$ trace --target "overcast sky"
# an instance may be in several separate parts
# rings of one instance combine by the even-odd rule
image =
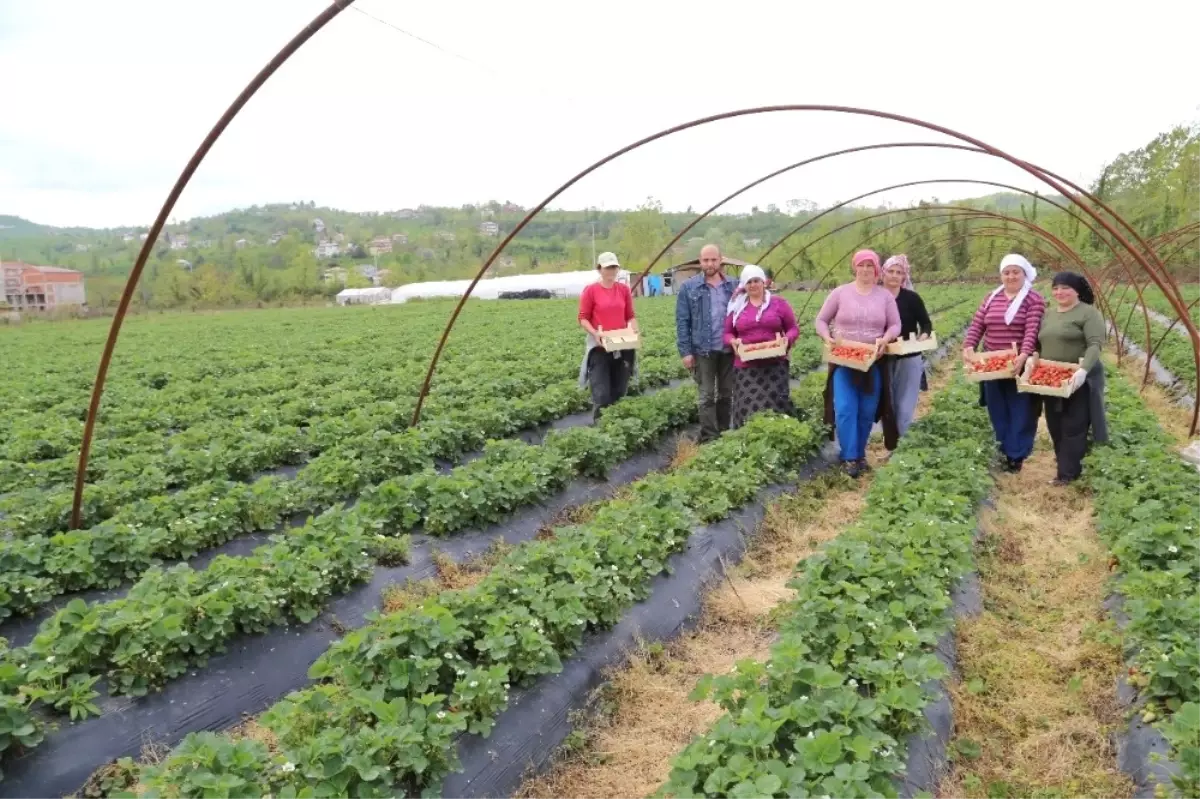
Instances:
[[[734,2],[507,0],[503,2],[360,0],[320,32],[265,85],[213,150],[174,209],[179,219],[260,203],[303,200],[356,211],[508,200],[530,207],[591,162],[651,132],[712,113],[765,104],[813,103],[855,106],[911,115],[959,130],[1073,179],[1090,182],[1106,160],[1200,114],[1195,32],[1200,29],[1200,2],[1143,0],[1134,5],[1044,0],[1000,3],[749,0]],[[148,225],[194,148],[251,76],[327,3],[317,0],[0,0],[0,211],[55,225]],[[629,208],[653,194],[669,209],[702,208],[772,169],[828,150],[892,140],[945,140],[941,135],[897,123],[827,113],[789,112],[711,124],[633,151],[567,191],[552,207]],[[891,151],[847,156],[808,167],[755,189],[730,206],[737,211],[796,198],[827,204],[892,183],[929,178],[970,177],[1037,186],[1015,168],[982,155],[940,151]],[[935,195],[943,199],[986,193],[988,189],[948,186],[891,192],[879,198],[897,204]],[[355,8],[436,44],[439,50],[359,12]]]

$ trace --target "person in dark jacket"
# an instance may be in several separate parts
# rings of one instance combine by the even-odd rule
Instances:
[[[701,249],[700,260],[701,273],[685,281],[679,288],[676,303],[676,321],[677,347],[684,366],[691,372],[699,389],[700,443],[713,440],[730,427],[731,407],[734,382],[734,354],[724,340],[724,323],[727,309],[737,287],[737,281],[724,275],[720,250],[716,245],[710,244]]]
[[[911,277],[911,267],[905,254],[889,257],[883,266],[883,286],[895,297],[901,320],[900,340],[907,340],[911,334],[917,335],[918,339],[927,339],[933,331],[932,323],[922,299],[913,289]],[[913,420],[923,377],[925,373],[925,362],[922,353],[886,356],[885,367],[890,371],[891,385],[891,399],[899,436],[903,436]]]

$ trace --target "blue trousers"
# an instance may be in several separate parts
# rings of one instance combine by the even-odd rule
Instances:
[[[867,444],[874,422],[881,394],[882,382],[879,363],[871,367],[872,392],[868,393],[860,391],[853,383],[857,373],[846,367],[838,367],[833,373],[833,401],[836,433],[843,462],[864,459]]]
[[[1015,380],[1009,379],[984,382],[983,387],[985,402],[1002,455],[1015,460],[1023,460],[1031,454],[1036,433],[1038,417],[1034,410],[1033,395],[1018,393]]]

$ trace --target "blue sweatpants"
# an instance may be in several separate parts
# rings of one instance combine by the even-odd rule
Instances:
[[[836,433],[843,461],[854,461],[864,458],[867,444],[874,422],[881,394],[882,382],[879,363],[870,368],[872,388],[870,393],[861,392],[852,382],[859,373],[845,367],[838,367],[833,373],[833,401]]]
[[[1032,453],[1038,420],[1034,412],[1033,395],[1018,392],[1015,379],[987,381],[983,383],[984,399],[1002,455],[1015,460],[1024,460]]]

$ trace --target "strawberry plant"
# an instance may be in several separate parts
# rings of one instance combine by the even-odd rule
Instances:
[[[661,792],[669,796],[895,796],[894,776],[903,769],[903,740],[921,727],[926,683],[946,676],[931,649],[948,626],[949,586],[970,568],[976,506],[992,483],[986,468],[988,425],[972,398],[977,389],[960,381],[935,399],[934,410],[914,426],[871,486],[860,521],[802,563],[791,585],[796,595],[782,608],[779,639],[766,662],[740,661],[732,673],[700,681],[694,695],[716,701],[727,714],[676,757],[670,777]]]
[[[1110,371],[1107,396],[1111,445],[1094,448],[1085,461],[1084,477],[1094,493],[1097,530],[1110,548],[1128,623],[1124,630],[1125,643],[1132,653],[1134,682],[1154,714],[1167,720],[1161,724],[1183,769],[1177,786],[1184,796],[1194,795],[1200,783],[1200,739],[1196,734],[1196,707],[1200,700],[1200,654],[1196,646],[1196,630],[1200,628],[1200,510],[1195,501],[1200,492],[1200,475],[1176,456],[1173,444],[1129,384]]]
[[[256,784],[246,791],[283,795],[335,774],[329,788],[341,794],[434,793],[454,763],[453,735],[463,730],[485,734],[506,702],[509,685],[559,670],[562,657],[578,647],[586,630],[614,625],[631,604],[646,596],[651,578],[665,569],[667,556],[684,546],[695,518],[689,484],[707,474],[748,473],[759,486],[786,478],[818,446],[818,432],[792,419],[765,414],[753,418],[745,427],[701,448],[701,454],[677,470],[680,479],[637,491],[631,499],[609,501],[587,524],[558,529],[552,538],[520,544],[477,585],[462,591],[445,591],[415,606],[381,617],[334,644],[311,668],[311,675],[323,683],[287,697],[261,719],[280,737],[280,754],[258,753]],[[183,746],[159,766],[146,769],[142,782],[153,791],[182,784],[175,771],[193,772],[193,763]],[[224,766],[206,760],[207,779],[225,779]],[[741,485],[730,488],[729,507],[745,501]],[[280,783],[279,757],[295,766]],[[361,768],[349,764],[350,757],[366,758]],[[707,481],[721,492],[723,482]]]

